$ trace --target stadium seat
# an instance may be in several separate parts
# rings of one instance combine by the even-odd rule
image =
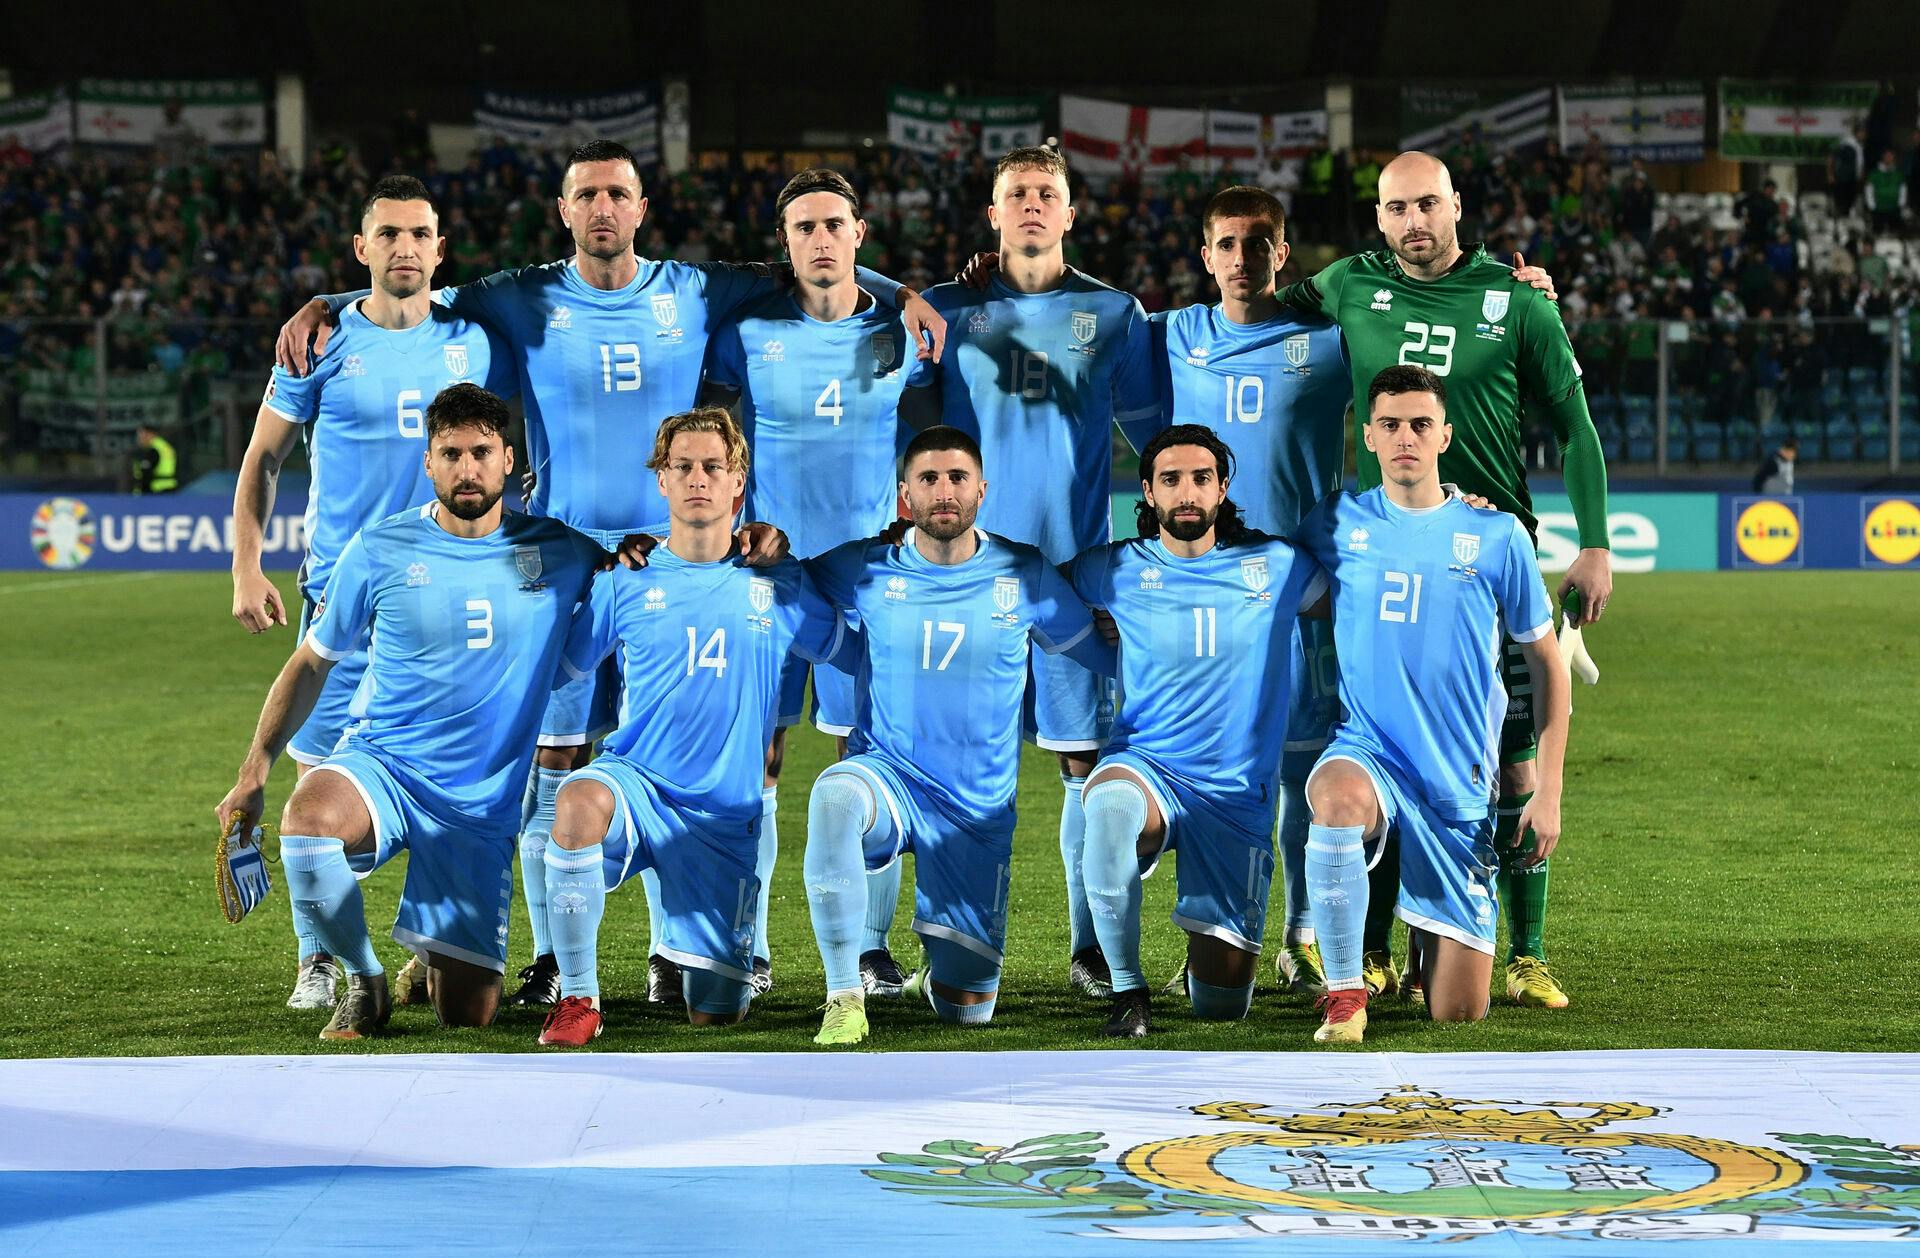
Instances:
[[[1615,463],[1623,460],[1625,447],[1623,433],[1615,427],[1601,431],[1600,438],[1604,458],[1610,463]]]
[[[1597,427],[1613,422],[1619,413],[1619,404],[1617,399],[1609,394],[1589,395],[1588,403],[1590,412]]]
[[[1822,386],[1820,398],[1822,409],[1829,412],[1837,410],[1846,404],[1847,394],[1843,385],[1836,382],[1829,382]]]
[[[1920,428],[1911,427],[1903,424],[1899,441],[1902,463],[1920,461]]]
[[[1754,424],[1744,419],[1736,418],[1729,422],[1725,431],[1725,449],[1726,457],[1733,460],[1743,460],[1758,456],[1758,432]]]
[[[1859,442],[1858,455],[1860,460],[1875,463],[1883,462],[1888,458],[1889,444],[1887,433],[1883,430],[1876,433],[1863,434]]]
[[[1851,462],[1856,458],[1857,444],[1857,430],[1850,419],[1837,419],[1828,422],[1825,430],[1826,456],[1832,462]]]
[[[1692,438],[1692,457],[1698,462],[1721,462],[1725,456],[1724,444],[1725,440],[1723,432],[1717,425],[1708,424],[1701,426],[1694,431]]]

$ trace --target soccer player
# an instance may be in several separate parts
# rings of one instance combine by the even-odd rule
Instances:
[[[1136,508],[1140,537],[1090,549],[1066,569],[1076,594],[1112,616],[1119,630],[1123,702],[1114,731],[1085,789],[1084,881],[1115,993],[1107,1035],[1139,1038],[1150,1031],[1150,996],[1140,961],[1141,884],[1165,851],[1178,851],[1178,898],[1172,920],[1189,934],[1186,987],[1195,1012],[1205,1018],[1238,1019],[1249,1009],[1273,870],[1273,810],[1290,711],[1272,698],[1291,694],[1297,636],[1292,623],[1326,593],[1324,574],[1285,540],[1247,529],[1229,497],[1234,455],[1211,429],[1179,424],[1156,435],[1141,453],[1142,500]]]
[[[1208,425],[1234,456],[1233,505],[1244,526],[1280,537],[1290,536],[1311,507],[1339,485],[1344,451],[1344,419],[1350,396],[1345,348],[1338,328],[1329,321],[1279,304],[1274,279],[1288,258],[1284,209],[1276,197],[1259,187],[1235,186],[1215,194],[1204,209],[1201,260],[1218,285],[1222,301],[1152,316],[1163,397],[1171,423]],[[1285,893],[1285,934],[1275,959],[1282,978],[1295,992],[1319,992],[1323,983],[1305,892],[1305,848],[1308,818],[1303,784],[1337,717],[1337,672],[1329,624],[1323,619],[1287,618],[1296,639],[1279,789],[1279,834]]]
[[[1501,674],[1504,636],[1525,659],[1538,734],[1538,788],[1520,813],[1520,832],[1534,836],[1517,861],[1532,865],[1547,859],[1558,840],[1570,683],[1552,633],[1553,617],[1524,525],[1511,514],[1471,506],[1443,491],[1437,466],[1452,438],[1447,387],[1435,372],[1409,364],[1382,369],[1369,385],[1365,448],[1377,457],[1384,483],[1363,492],[1332,495],[1303,522],[1296,541],[1329,573],[1333,588],[1333,624],[1339,656],[1368,666],[1342,669],[1339,691],[1346,714],[1306,784],[1313,818],[1308,843],[1308,890],[1329,989],[1316,1041],[1354,1043],[1363,1039],[1369,990],[1362,973],[1364,924],[1368,909],[1367,849],[1397,834],[1401,852],[1394,912],[1411,927],[1427,1009],[1437,1021],[1478,1020],[1487,1014],[1496,925],[1493,805],[1505,699]]]
[[[794,175],[775,200],[777,228],[795,275],[795,288],[752,303],[716,334],[710,347],[701,401],[735,410],[752,454],[744,513],[747,519],[781,521],[797,557],[813,557],[851,539],[874,536],[896,517],[894,464],[899,435],[898,404],[906,376],[906,337],[899,314],[860,287],[853,259],[866,234],[858,194],[841,174],[817,167]],[[782,682],[776,729],[767,751],[754,966],[757,993],[771,986],[767,901],[777,854],[776,795],[789,727],[800,722],[810,668],[800,656],[789,656]],[[838,669],[814,669],[812,720],[844,750],[854,720],[850,677]],[[871,989],[897,994],[905,979],[883,952],[868,959]]]
[[[636,159],[625,147],[604,140],[586,143],[570,154],[557,207],[576,244],[572,258],[506,271],[437,295],[457,313],[484,323],[510,344],[519,362],[533,485],[528,510],[561,520],[611,547],[627,534],[665,532],[668,512],[653,479],[641,473],[639,454],[659,419],[695,405],[710,333],[745,305],[780,289],[782,280],[770,266],[640,259],[633,242],[646,210]],[[520,840],[520,866],[536,954],[513,1001],[546,1006],[558,996],[558,969],[547,940],[543,861],[555,793],[567,772],[587,762],[593,742],[613,726],[617,679],[611,665],[596,676],[558,690],[543,725]],[[911,291],[863,268],[860,281],[883,300],[897,303],[917,351],[939,356],[945,324],[929,305]],[[282,329],[277,352],[282,364],[304,372],[308,337],[324,350],[329,314],[350,296],[316,298]],[[650,962],[652,991],[674,1000],[680,987],[668,961]],[[648,874],[648,903],[659,909]]]
[[[369,936],[357,877],[406,850],[410,858],[392,937],[427,957],[429,996],[443,1025],[486,1025],[497,1012],[505,963],[514,835],[533,739],[573,617],[604,552],[557,521],[503,512],[500,500],[513,465],[506,404],[476,385],[463,382],[441,391],[425,409],[426,466],[436,501],[363,528],[342,550],[308,632],[270,691],[237,783],[215,811],[223,822],[235,808],[253,825],[264,812],[264,788],[274,761],[318,700],[331,666],[374,640],[356,726],[342,744],[301,779],[284,811],[280,849],[291,898],[302,905],[319,945],[345,967],[349,983],[320,1038],[358,1040],[386,1023],[391,1005],[387,979]]]
[[[450,384],[472,379],[498,395],[511,396],[518,384],[512,360],[484,328],[431,301],[431,278],[446,249],[428,189],[412,177],[388,176],[375,184],[364,204],[353,251],[372,273],[374,289],[341,313],[340,327],[306,376],[274,368],[241,469],[234,499],[233,616],[253,634],[287,623],[287,609],[260,565],[263,531],[272,511],[278,474],[297,442],[305,441],[311,477],[305,520],[307,552],[298,580],[302,598],[298,637],[304,642],[322,593],[348,540],[361,529],[396,512],[434,500],[433,484],[423,471],[425,403]],[[287,745],[300,776],[333,752],[349,722],[348,708],[367,666],[366,651],[357,648],[332,666],[312,712]],[[289,1008],[332,1007],[339,967],[319,944],[301,901],[291,901],[299,963]],[[404,1004],[415,985],[403,976],[398,994]]]
[[[916,978],[942,1022],[983,1025],[993,1017],[1004,947],[1021,736],[1021,712],[1033,650],[1072,655],[1084,667],[1112,673],[1112,652],[1093,630],[1091,614],[1041,552],[974,527],[988,487],[979,445],[963,430],[938,425],[915,435],[903,454],[899,487],[914,525],[898,544],[882,539],[850,542],[809,563],[822,593],[859,626],[865,641],[856,674],[857,715],[847,758],[820,774],[810,795],[804,876],[829,994],[817,1044],[850,1046],[868,1037],[860,958],[867,901],[865,872],[893,865],[911,851],[916,861],[916,930],[927,953],[927,966]]]
[[[1455,438],[1438,464],[1441,478],[1517,516],[1530,537],[1536,535],[1518,419],[1522,406],[1549,419],[1558,440],[1581,548],[1557,591],[1581,595],[1576,624],[1590,624],[1603,614],[1611,593],[1604,462],[1570,344],[1556,308],[1478,246],[1464,251],[1456,237],[1461,206],[1444,163],[1423,153],[1408,151],[1381,172],[1376,218],[1388,249],[1338,260],[1315,276],[1280,292],[1281,300],[1340,323],[1351,355],[1357,426],[1364,427],[1367,391],[1380,370],[1395,363],[1424,366],[1450,383]],[[1510,702],[1502,744],[1497,848],[1502,852],[1501,897],[1508,906],[1511,943],[1506,974],[1508,995],[1521,1004],[1560,1009],[1569,1000],[1546,967],[1544,928],[1549,874],[1546,862],[1528,863],[1519,820],[1536,785],[1533,699],[1526,686],[1523,653],[1510,647],[1503,658]],[[1368,930],[1369,969],[1381,991],[1395,982],[1387,940],[1392,921],[1381,910]],[[1360,488],[1381,484],[1381,464],[1363,453],[1357,462]],[[1377,869],[1376,906],[1390,900],[1392,854]]]
[[[975,436],[986,455],[985,480],[997,487],[980,521],[988,531],[1035,547],[1056,566],[1110,537],[1111,432],[1117,422],[1137,449],[1160,426],[1151,331],[1138,301],[1066,265],[1062,241],[1074,222],[1065,160],[1056,149],[1024,146],[1008,153],[997,165],[988,217],[999,238],[998,270],[982,290],[954,282],[930,289],[928,299],[948,321],[950,352],[943,364],[917,363],[902,399],[902,417],[915,430],[943,422]],[[1039,746],[1057,752],[1065,792],[1059,834],[1069,896],[1070,984],[1090,997],[1106,999],[1112,990],[1080,878],[1084,832],[1082,790],[1114,719],[1111,684],[1066,657],[1033,652],[1028,732]],[[876,914],[891,899],[876,885]]]
[[[751,1001],[764,755],[775,714],[784,662],[790,650],[817,664],[830,659],[846,636],[846,626],[791,558],[762,571],[746,567],[734,544],[732,520],[746,489],[750,460],[744,436],[727,411],[706,406],[669,417],[659,426],[650,463],[671,516],[670,534],[644,570],[616,569],[598,579],[565,647],[564,668],[583,677],[616,652],[624,677],[622,719],[600,758],[569,776],[558,792],[555,824],[545,854],[552,940],[560,968],[562,991],[538,1038],[543,1045],[582,1047],[602,1032],[596,942],[608,892],[646,868],[656,871],[664,913],[657,950],[677,965],[689,1019],[695,1026],[738,1022]]]

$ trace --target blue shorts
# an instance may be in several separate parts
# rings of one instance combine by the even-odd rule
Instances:
[[[311,713],[287,745],[287,753],[299,764],[310,767],[323,761],[338,748],[347,731],[358,719],[350,709],[366,673],[369,657],[366,648],[361,648],[346,655],[332,665]],[[297,642],[304,642],[311,625],[316,604],[312,599],[303,597]]]
[[[730,982],[723,998],[697,1007],[705,1013],[730,1014],[746,1007],[753,962],[752,952],[759,888],[756,866],[760,813],[756,811],[723,836],[668,807],[653,782],[632,763],[618,755],[607,755],[570,774],[562,786],[586,778],[608,787],[616,803],[604,844],[604,879],[610,891],[649,867],[658,876],[663,917],[659,953],[683,967],[706,971]]]
[[[1215,937],[1241,950],[1257,955],[1261,950],[1274,862],[1271,825],[1255,833],[1217,807],[1217,794],[1165,769],[1152,758],[1128,748],[1102,758],[1101,767],[1123,767],[1143,779],[1165,818],[1165,836],[1159,851],[1141,859],[1142,877],[1151,876],[1165,851],[1177,851],[1174,924],[1187,932]]]
[[[840,738],[851,734],[855,721],[854,680],[848,673],[827,665],[813,666],[797,654],[789,653],[783,666],[776,724],[777,728],[788,728],[802,721],[808,677],[811,672],[813,693],[812,722],[823,732]]]
[[[1023,702],[1023,734],[1041,748],[1060,752],[1096,751],[1106,743],[1113,725],[1115,710],[1114,680],[1095,673],[1064,654],[1049,655],[1036,644],[1031,649],[1028,680]]]
[[[410,949],[446,955],[504,974],[516,842],[514,833],[486,835],[408,774],[396,772],[381,752],[355,744],[325,759],[312,770],[341,774],[355,787],[372,819],[376,851],[348,859],[356,874],[365,875],[403,850],[410,854],[392,938]]]
[[[830,767],[822,774],[847,774],[857,779],[876,796],[875,823],[866,836],[865,859],[869,870],[884,869],[909,851],[915,857],[915,933],[928,940],[943,940],[990,964],[991,974],[977,970],[967,975],[934,974],[944,985],[968,991],[995,991],[1004,954],[1011,863],[1013,815],[1009,807],[1005,830],[983,830],[955,816],[916,778],[880,756],[860,753]]]
[[[588,678],[568,679],[552,691],[544,712],[537,744],[543,747],[572,747],[592,745],[615,728],[622,687],[616,656],[608,656]]]
[[[1376,748],[1348,731],[1337,732],[1314,771],[1334,760],[1348,760],[1363,769],[1372,781],[1386,828],[1399,839],[1400,886],[1395,914],[1411,927],[1449,938],[1481,952],[1493,954],[1498,915],[1495,880],[1498,864],[1493,842],[1492,800],[1486,817],[1468,821],[1452,819],[1434,810]]]
[[[1338,693],[1339,674],[1331,620],[1295,618],[1286,740],[1280,769],[1283,782],[1303,783],[1329,741],[1340,716]]]

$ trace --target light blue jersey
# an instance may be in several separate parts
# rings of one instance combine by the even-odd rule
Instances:
[[[974,831],[1010,832],[1019,762],[1021,706],[1027,683],[1030,642],[1051,654],[1072,650],[1082,661],[1111,667],[1109,653],[1093,634],[1090,612],[1038,550],[981,531],[975,556],[951,567],[932,563],[919,553],[912,530],[898,547],[876,540],[850,542],[807,564],[823,595],[864,631],[865,649],[856,671],[857,712],[848,752],[877,756],[921,787],[948,816]]]
[[[897,485],[894,461],[900,445],[899,402],[911,354],[899,313],[868,297],[866,309],[831,323],[806,316],[790,294],[781,293],[753,304],[714,336],[706,369],[707,379],[740,391],[739,415],[753,455],[743,518],[773,522],[789,535],[793,555],[811,558],[849,540],[874,536],[896,517]]]
[[[1201,424],[1215,431],[1234,453],[1237,470],[1228,493],[1250,527],[1282,536],[1290,534],[1313,506],[1339,486],[1344,452],[1346,411],[1351,399],[1350,369],[1339,327],[1320,318],[1303,318],[1286,307],[1276,318],[1245,326],[1228,319],[1219,306],[1192,306],[1151,317],[1167,424]]]
[[[605,750],[643,774],[667,809],[712,834],[734,836],[751,849],[761,820],[764,755],[771,734],[783,662],[790,651],[816,663],[833,657],[846,630],[843,619],[821,598],[796,560],[750,569],[734,557],[712,563],[691,563],[661,545],[639,572],[618,567],[600,575],[566,645],[564,666],[573,677],[589,675],[617,646],[623,684],[619,726],[605,741]]]
[[[527,506],[531,513],[559,519],[610,547],[631,532],[667,533],[669,515],[653,474],[645,468],[660,421],[695,404],[710,335],[746,303],[779,289],[769,268],[641,260],[635,278],[620,290],[602,291],[587,283],[569,259],[500,273],[438,294],[458,314],[483,321],[510,344],[518,360],[526,417],[528,454],[536,485]]]
[[[974,435],[981,445],[989,491],[978,521],[987,531],[1036,547],[1056,565],[1110,538],[1111,427],[1117,422],[1138,448],[1157,427],[1160,413],[1149,324],[1137,300],[1070,268],[1062,287],[1040,294],[1020,294],[996,277],[984,292],[953,283],[934,287],[925,296],[948,321],[944,363],[919,362],[907,384],[942,388],[944,422]]]
[[[1217,810],[1263,841],[1271,831],[1277,778],[1289,713],[1275,697],[1288,694],[1294,662],[1294,621],[1327,587],[1319,565],[1281,538],[1255,532],[1190,560],[1173,555],[1157,538],[1117,542],[1084,552],[1067,570],[1075,591],[1087,604],[1108,610],[1119,628],[1123,701],[1103,757],[1129,749],[1146,756],[1164,771],[1209,797]]]
[[[1465,822],[1486,818],[1498,784],[1498,736],[1507,701],[1498,666],[1502,632],[1521,642],[1533,642],[1552,630],[1552,616],[1531,544],[1517,518],[1499,511],[1477,509],[1454,497],[1431,509],[1414,511],[1396,507],[1379,486],[1358,495],[1344,492],[1331,496],[1311,512],[1296,535],[1296,543],[1327,569],[1333,586],[1335,639],[1340,659],[1364,664],[1341,669],[1340,694],[1346,714],[1335,741],[1356,737],[1371,746],[1401,780],[1416,785],[1427,803],[1445,818]]]
[[[300,586],[309,599],[319,598],[347,541],[364,527],[400,511],[432,501],[435,493],[424,471],[425,409],[441,389],[460,382],[478,383],[497,394],[512,397],[519,380],[510,354],[482,327],[436,304],[419,324],[404,330],[385,330],[368,319],[357,302],[341,313],[340,325],[306,377],[275,367],[262,404],[289,422],[302,425],[311,478],[304,527],[308,550]]]
[[[342,551],[307,639],[317,653],[334,661],[364,645],[370,652],[367,680],[356,697],[354,715],[362,721],[342,746],[370,748],[398,773],[414,798],[437,801],[445,813],[470,820],[481,834],[510,834],[517,828],[535,737],[572,619],[603,553],[587,539],[554,521],[509,512],[495,531],[480,539],[457,538],[440,526],[437,502],[387,518],[362,530]]]

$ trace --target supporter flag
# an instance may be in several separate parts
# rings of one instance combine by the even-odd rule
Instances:
[[[1512,96],[1499,96],[1470,89],[1407,85],[1401,89],[1402,119],[1401,148],[1441,152],[1476,137],[1479,144],[1493,151],[1509,151],[1544,142],[1548,138],[1553,102],[1552,88],[1542,88]]]
[[[1326,144],[1328,132],[1327,113],[1323,109],[1274,114],[1211,110],[1207,114],[1207,141],[1211,163],[1216,169],[1228,167],[1242,171],[1259,169],[1275,158],[1297,157]]]
[[[1579,152],[1593,135],[1607,148],[1612,163],[1623,164],[1636,157],[1655,162],[1692,162],[1702,160],[1705,151],[1706,103],[1704,86],[1696,83],[1629,83],[1608,85],[1573,85],[1560,88],[1560,139],[1565,152]]]
[[[1039,145],[1045,134],[1045,103],[1042,97],[964,97],[894,88],[888,96],[888,140],[895,147],[926,156],[949,157],[977,153],[995,159],[1015,147]]]
[[[1066,95],[1061,96],[1061,145],[1074,169],[1094,184],[1103,184],[1115,178],[1155,177],[1175,168],[1183,157],[1196,167],[1204,164],[1207,152],[1207,114],[1204,110],[1148,107]]]
[[[16,144],[32,152],[48,152],[70,143],[73,138],[73,109],[71,100],[63,90],[18,97],[0,102],[0,151]]]
[[[480,89],[474,112],[474,125],[482,145],[499,135],[514,144],[552,152],[566,152],[593,139],[609,139],[626,146],[643,166],[660,161],[660,113],[657,93],[650,88],[637,87],[626,90],[582,95]]]
[[[1720,81],[1720,153],[1728,160],[1767,162],[1818,162],[1867,114],[1877,91],[1872,82],[1815,84],[1798,86],[1729,79]]]
[[[266,104],[261,86],[257,80],[138,80],[82,79],[78,86],[75,114],[75,138],[82,144],[102,146],[160,146],[180,153],[198,148],[256,146],[267,143]]]

